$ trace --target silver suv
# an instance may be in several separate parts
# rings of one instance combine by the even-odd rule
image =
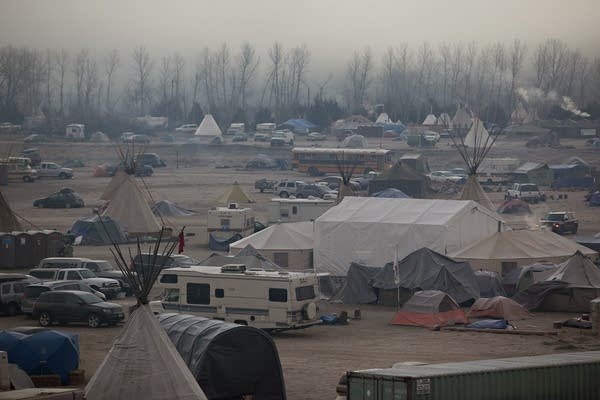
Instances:
[[[32,283],[39,281],[30,276],[22,274],[0,274],[0,310],[5,313],[11,316],[15,315],[21,312],[22,300],[24,295],[25,287]]]

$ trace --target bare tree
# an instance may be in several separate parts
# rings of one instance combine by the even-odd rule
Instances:
[[[64,49],[56,54],[56,79],[58,87],[59,95],[59,115],[63,120],[65,116],[65,87],[66,75],[68,70],[69,62],[69,56],[68,52]]]
[[[370,74],[373,68],[372,57],[372,52],[369,46],[363,50],[362,53],[355,52],[352,58],[348,63],[347,68],[347,79],[350,86],[350,105],[353,113],[363,107],[367,92],[371,83],[371,78]]]
[[[514,111],[516,99],[516,91],[519,81],[526,52],[526,46],[519,39],[515,39],[512,44],[509,55],[510,63],[510,84],[507,109],[510,112]]]
[[[151,89],[151,79],[152,63],[150,59],[150,56],[145,46],[138,46],[133,53],[134,87],[135,87],[134,92],[135,99],[139,106],[139,113],[143,116],[146,112],[146,106],[149,102]]]
[[[84,87],[85,83],[85,77],[87,65],[89,62],[89,51],[86,49],[82,49],[77,53],[73,62],[73,67],[72,71],[74,76],[75,82],[75,87],[76,105],[77,113],[82,113],[84,105],[85,89]]]
[[[247,105],[247,97],[249,88],[258,67],[260,60],[256,55],[255,49],[246,41],[241,47],[240,54],[238,58],[239,93],[239,103],[241,108],[245,109]]]
[[[114,106],[111,100],[111,93],[114,77],[120,62],[118,50],[114,49],[110,51],[105,59],[104,66],[106,85],[106,89],[105,108],[107,112],[112,113],[114,109]]]

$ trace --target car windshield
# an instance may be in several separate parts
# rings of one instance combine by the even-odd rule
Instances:
[[[96,262],[96,263],[101,271],[110,271],[114,270],[114,269],[110,263],[106,261],[102,261],[100,262]]]
[[[538,191],[537,185],[529,184],[531,185],[522,185],[521,190],[524,191]]]
[[[80,273],[81,275],[84,279],[93,278],[96,276],[89,270],[81,270]]]
[[[93,294],[89,293],[81,293],[83,294],[79,294],[78,296],[81,300],[87,304],[93,304],[102,302],[102,299],[101,299]]]
[[[564,214],[555,214],[549,213],[551,214],[547,214],[544,219],[546,220],[553,221],[560,221],[564,220]]]
[[[50,289],[46,287],[36,286],[29,286],[25,288],[24,295],[27,298],[38,299],[41,294],[42,293],[50,290]]]

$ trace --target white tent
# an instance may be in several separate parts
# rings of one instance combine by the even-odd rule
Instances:
[[[219,127],[215,120],[211,114],[206,114],[203,119],[201,123],[198,127],[195,133],[195,136],[207,137],[211,137],[222,136],[222,132]]]
[[[315,243],[314,258],[315,270],[329,273],[336,276],[345,276],[351,263],[356,262],[366,265],[381,267],[394,260],[396,249],[398,258],[402,259],[415,250],[426,247],[443,254],[457,250],[481,238],[494,234],[502,225],[498,217],[493,213],[472,201],[422,199],[409,199],[358,197],[345,197],[341,203],[331,208],[315,221]]]
[[[495,208],[489,197],[480,184],[477,179],[476,175],[470,175],[467,180],[460,193],[459,200],[470,200],[474,201],[487,208],[490,212],[495,212]]]
[[[451,128],[455,130],[461,130],[465,131],[469,129],[472,123],[472,118],[470,114],[465,107],[459,107],[456,112],[455,116],[452,119],[451,124]]]
[[[439,125],[445,127],[450,127],[451,125],[451,117],[445,112],[438,117],[437,121],[437,125]]]
[[[431,125],[436,125],[437,121],[437,119],[435,115],[433,114],[428,114],[422,124],[422,125],[433,126]]]
[[[161,228],[136,181],[132,175],[124,174],[120,179],[120,183],[109,196],[110,202],[103,214],[109,216],[115,220],[126,230],[129,235],[152,235],[158,233]]]
[[[129,180],[128,177],[129,176],[124,170],[119,168],[100,197],[101,200],[110,201],[113,197],[115,193],[121,186],[125,182]]]
[[[477,118],[475,118],[468,133],[467,134],[464,139],[464,145],[474,149],[478,149],[490,145],[492,140],[493,140],[485,128],[483,122]]]
[[[313,222],[309,221],[289,223],[279,223],[272,225],[265,229],[231,244],[230,247],[230,255],[236,254],[250,244],[254,248],[261,254],[272,261],[279,266],[291,269],[300,270],[307,269],[312,267],[314,242],[313,237]]]
[[[391,120],[387,113],[381,113],[378,117],[375,122],[377,124],[389,124],[393,122]]]
[[[449,253],[451,257],[461,261],[468,261],[475,270],[481,268],[503,274],[503,266],[505,270],[510,267],[525,266],[540,262],[549,263],[559,263],[565,261],[577,251],[589,257],[596,258],[599,253],[580,245],[572,240],[548,231],[517,230],[513,231],[498,232],[491,236],[484,237],[463,248]]]

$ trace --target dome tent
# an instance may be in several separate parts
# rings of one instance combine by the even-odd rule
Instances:
[[[117,243],[123,243],[127,242],[127,236],[120,225],[115,220],[108,216],[92,215],[94,216],[79,218],[73,225],[70,230],[75,238],[81,237],[81,245],[104,245],[111,244],[111,239]]]
[[[243,190],[237,181],[220,196],[216,199],[216,204],[224,206],[227,206],[232,203],[255,203]]]
[[[454,300],[447,294],[441,291],[433,290],[418,291],[406,302],[389,323],[393,325],[422,326],[420,327],[434,328],[437,326],[442,326],[459,323],[465,324],[469,322],[463,311]]]
[[[181,356],[202,389],[209,399],[231,399],[250,394],[257,399],[285,399],[285,388],[283,374],[276,346],[270,336],[262,330],[256,328],[217,320],[182,314],[167,313],[158,315],[159,323]]]

